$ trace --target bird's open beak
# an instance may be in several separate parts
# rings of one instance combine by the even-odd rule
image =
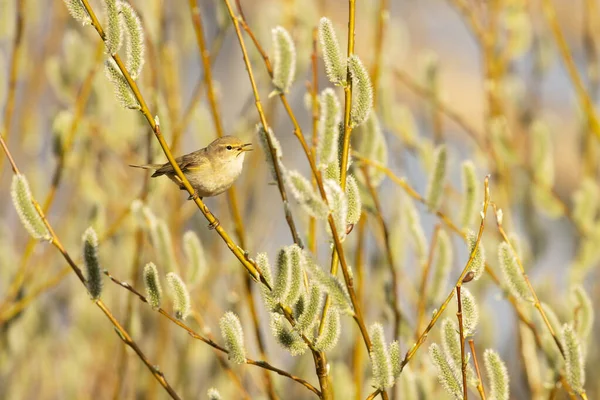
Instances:
[[[242,145],[237,148],[238,152],[237,157],[245,152],[254,150],[249,146],[252,146],[252,143],[247,143]]]

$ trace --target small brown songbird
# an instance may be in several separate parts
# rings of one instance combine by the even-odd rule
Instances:
[[[178,165],[195,190],[195,195],[188,198],[192,199],[196,196],[201,198],[219,195],[231,187],[240,175],[242,171],[245,152],[252,150],[251,143],[244,143],[239,139],[233,136],[224,136],[213,141],[206,147],[175,159]],[[129,165],[132,167],[155,170],[152,177],[165,175],[178,184],[181,190],[186,190],[170,163],[163,164]]]

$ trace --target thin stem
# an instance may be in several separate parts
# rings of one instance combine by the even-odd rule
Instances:
[[[425,312],[428,297],[427,290],[427,286],[429,271],[430,271],[437,242],[441,226],[438,222],[434,228],[431,241],[427,260],[422,273],[419,291],[420,295],[417,310],[417,320],[415,332],[415,337],[418,338]]]
[[[317,52],[318,32],[318,28],[313,28],[312,35],[312,42],[311,65],[312,78],[310,86],[312,119],[312,131],[311,154],[312,159],[316,164],[316,151],[318,139],[319,112],[318,95],[318,61]],[[316,222],[316,218],[310,216],[309,221],[308,246],[310,251],[316,256],[317,245]],[[317,182],[316,177],[313,176],[312,180],[313,190],[316,190],[317,186]]]
[[[464,400],[467,400],[468,396],[467,378],[466,369],[467,367],[465,355],[465,343],[463,323],[462,305],[461,292],[461,285],[457,285],[455,289],[457,297],[457,315],[459,331],[460,348],[461,356],[461,371],[463,387],[463,396]]]
[[[477,387],[477,389],[479,393],[482,400],[486,400],[486,397],[484,388],[482,382],[483,382],[479,365],[475,348],[474,341],[473,339],[469,339],[468,341],[473,359],[478,380]]]
[[[484,201],[481,221],[476,241],[471,251],[470,256],[466,264],[459,277],[455,286],[461,286],[464,278],[470,270],[470,267],[475,257],[476,252],[480,244],[485,224],[485,222],[488,206],[490,202],[489,189],[489,176],[486,176],[484,183]],[[406,354],[401,363],[401,371],[412,358],[420,347],[425,341],[429,333],[454,296],[454,287],[443,303],[433,315],[431,320],[416,342]]]
[[[383,55],[383,48],[384,36],[386,32],[387,25],[389,18],[389,0],[379,0],[379,8],[377,14],[377,27],[374,48],[374,61],[371,75],[371,79],[373,88],[373,109],[377,111],[377,107],[379,99],[379,84],[381,76],[381,67]]]

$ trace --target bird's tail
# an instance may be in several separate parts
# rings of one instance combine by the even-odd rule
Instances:
[[[145,169],[155,170],[161,168],[162,166],[162,164],[147,164],[141,165],[129,164],[130,167]]]

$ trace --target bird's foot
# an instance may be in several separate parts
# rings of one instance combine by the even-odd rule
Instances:
[[[213,230],[217,228],[220,224],[219,220],[215,217],[215,221],[209,224],[208,227],[209,230]]]
[[[202,199],[199,195],[197,191],[194,191],[194,194],[190,195],[188,198],[188,200],[194,200],[194,201],[199,198]]]

